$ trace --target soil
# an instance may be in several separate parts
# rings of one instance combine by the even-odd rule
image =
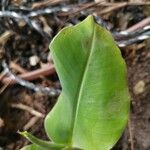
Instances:
[[[128,126],[123,136],[117,145],[117,150],[119,149],[124,150],[128,150],[132,149],[133,144],[134,145],[134,149],[137,150],[149,150],[150,148],[150,140],[149,142],[150,136],[150,98],[150,75],[149,77],[150,71],[150,53],[149,48],[150,48],[149,44],[150,40],[146,40],[144,48],[137,49],[137,45],[130,46],[123,50],[124,56],[127,64],[128,72],[128,78],[129,88],[131,96],[131,111]],[[131,147],[131,143],[132,141],[132,145]],[[142,83],[144,84],[139,84]],[[136,87],[139,86],[138,88]]]
[[[150,150],[150,74],[150,40],[146,40],[139,43],[134,44],[121,49],[122,54],[126,62],[128,70],[128,78],[129,88],[131,96],[131,109],[129,122],[125,131],[120,139],[113,149],[114,150]],[[12,107],[12,104],[17,104],[21,103],[31,107],[45,115],[49,112],[57,101],[57,97],[53,98],[44,94],[34,92],[26,88],[22,87],[18,85],[12,85],[7,88],[0,96],[0,149],[9,150],[18,150],[29,143],[26,139],[22,138],[17,132],[18,130],[22,131],[30,120],[33,119],[33,115],[32,115],[27,111]],[[5,58],[8,63],[12,61],[16,62],[22,67],[29,71],[39,68],[39,63],[34,67],[30,65],[29,60],[29,56],[36,55],[40,58],[40,62],[44,64],[47,62],[48,52],[48,44],[49,42],[34,31],[30,31],[27,36],[25,31],[29,29],[25,25],[23,30],[21,29],[18,36],[14,36],[9,40],[7,42],[5,46]],[[138,7],[134,13],[132,7],[127,9],[123,9],[118,11],[120,14],[116,15],[116,17],[113,12],[110,17],[104,17],[108,22],[108,19],[111,24],[111,30],[122,30],[143,19],[145,16],[142,8]],[[43,127],[44,118],[39,118],[36,122],[32,124],[28,131],[29,131],[38,137],[45,139],[47,138]],[[35,84],[39,84],[61,88],[56,74],[34,81]],[[126,11],[136,17],[130,21],[124,26],[121,22],[121,17],[125,11]],[[51,39],[56,34],[59,29],[58,22],[52,22],[53,33]],[[111,16],[115,16],[115,17],[111,18]],[[116,20],[118,21],[116,24]],[[0,70],[2,70],[1,66]]]

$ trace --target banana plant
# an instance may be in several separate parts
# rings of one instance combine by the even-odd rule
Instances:
[[[80,23],[74,26],[64,28],[56,35],[50,44],[50,48],[55,67],[59,77],[60,82],[62,86],[62,91],[57,102],[45,119],[44,125],[49,141],[44,141],[35,137],[26,131],[20,133],[29,140],[34,144],[32,144],[23,148],[23,150],[89,150],[109,150],[113,147],[120,137],[127,123],[129,111],[129,102],[130,96],[129,96],[126,73],[127,74],[125,62],[121,55],[121,53],[112,36],[107,30],[96,23],[91,15]]]

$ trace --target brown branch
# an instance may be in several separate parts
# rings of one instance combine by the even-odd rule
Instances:
[[[120,3],[116,5],[113,5],[104,9],[99,13],[97,14],[99,15],[103,15],[110,12],[118,9],[123,7],[127,6],[127,3]]]
[[[38,69],[34,71],[28,72],[23,73],[23,74],[17,76],[25,80],[32,81],[30,80],[35,80],[41,77],[42,76],[47,76],[54,73],[55,71],[54,65],[50,64],[47,64],[45,67]],[[1,79],[1,83],[2,82],[5,84],[9,83],[10,81],[11,80],[11,83],[9,84],[14,84],[16,83],[15,79],[11,79],[8,77],[5,77]]]
[[[44,115],[42,113],[35,110],[31,107],[23,104],[22,103],[18,103],[16,104],[11,104],[11,107],[14,108],[20,109],[26,111],[35,116],[40,118],[44,118]]]
[[[6,43],[9,38],[14,34],[12,31],[5,31],[4,33],[0,35],[0,44],[2,44]]]
[[[10,63],[10,68],[11,68],[15,70],[20,73],[24,73],[29,72],[23,68],[19,65],[12,61]]]
[[[150,25],[150,17],[148,17],[146,18],[140,22],[130,27],[126,30],[124,31],[129,32],[133,32],[148,25]]]
[[[69,1],[67,0],[48,0],[44,1],[40,2],[42,1],[38,2],[36,2],[32,4],[32,9],[35,9],[36,7],[36,9],[41,7],[45,7],[54,5],[59,3]]]
[[[35,116],[33,117],[27,122],[23,128],[24,132],[26,130],[28,130],[35,124],[36,124],[39,119],[39,117]]]
[[[98,5],[99,4],[100,4],[104,1],[100,2],[92,2],[84,4],[80,4],[73,7],[76,9],[73,9],[67,12],[61,12],[60,11],[59,16],[64,16],[73,15],[74,16],[84,10],[92,8]]]
[[[118,9],[124,7],[134,5],[132,6],[143,5],[150,5],[150,2],[141,2],[137,3],[133,2],[119,2],[121,3],[117,2],[119,3],[103,3],[99,5],[102,6],[108,6],[100,12],[99,15],[103,15],[110,12]]]
[[[133,137],[134,139],[133,133],[132,129],[133,131],[132,127],[131,118],[131,113],[128,120],[128,126],[129,134],[129,138],[131,145],[131,150],[135,150],[134,148],[134,144]]]
[[[10,84],[11,82],[11,80],[8,81],[10,82],[8,82],[2,86],[2,88],[0,90],[0,94],[2,94],[7,88]]]
[[[107,7],[103,9],[99,14],[103,15],[110,12],[123,7],[130,6],[139,6],[150,5],[150,2],[119,2],[111,3],[103,1],[99,1],[101,2],[93,2],[81,4],[74,5],[73,9],[69,10],[71,11],[65,12],[60,12],[59,15],[62,16],[71,15],[76,14],[84,10],[93,8],[95,9],[97,7]]]
[[[135,6],[140,5],[138,6],[143,5],[150,5],[150,2],[113,2],[115,3],[111,2],[105,2],[98,5],[103,6],[113,6],[122,5],[120,4],[127,6],[133,6],[131,5]]]

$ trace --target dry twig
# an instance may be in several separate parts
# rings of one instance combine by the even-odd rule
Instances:
[[[9,78],[3,78],[1,77],[2,82],[4,79],[11,80],[12,82],[15,81],[13,82],[18,83],[23,86],[33,90],[37,92],[42,92],[48,95],[53,96],[58,96],[60,94],[60,90],[48,87],[38,86],[28,81],[26,81],[15,75],[11,72],[5,61],[4,60],[2,64],[4,68],[4,72],[8,73],[6,74],[9,75]],[[34,73],[33,73],[29,75],[32,75],[28,77],[32,78],[34,75]],[[44,71],[46,72],[49,70]],[[6,84],[8,82],[7,80]]]
[[[35,9],[42,7],[52,6],[53,5],[62,3],[60,2],[65,2],[69,0],[47,0],[45,1],[40,2],[42,1],[38,2],[36,2],[32,4],[32,9],[34,9],[37,8]]]
[[[131,145],[131,150],[135,150],[134,147],[133,134],[131,120],[131,116],[129,116],[128,125],[129,132],[129,136],[130,140],[129,138]]]
[[[0,94],[2,94],[10,84],[11,82],[11,80],[8,81],[10,82],[8,82],[2,86],[2,88],[0,90]]]
[[[26,70],[19,65],[12,61],[10,63],[10,68],[14,69],[15,70],[20,73],[26,73],[28,71]]]
[[[133,32],[142,28],[144,28],[144,27],[149,25],[150,27],[150,17],[148,17],[144,19],[131,27],[124,31],[129,32]]]
[[[0,44],[5,44],[10,37],[14,34],[12,31],[5,31],[2,35],[1,33],[0,40]]]
[[[23,73],[20,75],[18,75],[19,78],[30,81],[33,80],[35,80],[41,77],[42,76],[46,76],[54,73],[55,71],[54,65],[50,64],[48,64],[43,68],[42,68],[32,71]],[[6,77],[4,78],[3,78],[2,82],[5,84],[9,82],[10,81],[10,77]],[[11,83],[9,84],[15,84],[16,82],[16,80],[15,79],[11,79]]]
[[[127,5],[126,3],[118,3],[120,4],[113,5],[104,9],[101,11],[99,11],[101,12],[97,14],[99,15],[103,15],[107,13],[111,13],[110,12],[123,7]]]
[[[14,108],[20,109],[26,111],[35,116],[40,118],[44,118],[44,115],[41,113],[35,110],[31,107],[28,106],[21,103],[17,103],[19,104],[11,104],[11,107]]]
[[[24,131],[29,130],[39,119],[39,117],[35,116],[31,118],[27,123],[26,125],[25,123],[25,126],[23,128]]]

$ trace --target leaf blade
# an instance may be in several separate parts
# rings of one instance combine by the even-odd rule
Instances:
[[[44,149],[34,144],[30,144],[32,145],[28,145],[22,148],[21,150],[44,150]]]
[[[53,140],[62,143],[66,143],[70,142],[68,137],[72,137],[71,136],[70,130],[72,130],[72,124],[68,124],[68,122],[74,122],[74,108],[69,106],[75,106],[76,104],[76,100],[71,101],[70,102],[69,97],[76,97],[76,93],[78,93],[78,87],[82,79],[82,69],[84,71],[85,66],[87,57],[88,57],[88,53],[83,52],[85,51],[79,51],[82,47],[80,39],[76,37],[74,40],[75,43],[72,44],[72,39],[70,39],[70,35],[74,34],[75,37],[76,33],[83,37],[84,39],[84,34],[80,33],[80,29],[79,28],[70,27],[62,30],[62,31],[59,35],[58,42],[62,43],[57,51],[54,52],[54,54],[52,50],[52,54],[55,58],[54,62],[55,62],[57,72],[58,72],[61,84],[63,88],[63,90],[56,105],[56,106],[45,119],[45,127],[48,133],[51,132],[51,135],[56,133],[53,129],[53,128],[57,127],[58,133],[60,129],[62,133],[59,133],[62,135],[51,139]],[[59,118],[63,118],[64,117],[56,118],[59,116],[55,115],[55,112],[62,114],[66,109],[68,113],[69,112],[67,117],[65,121]],[[60,50],[62,45],[67,48],[63,52],[66,57],[66,59],[69,63],[68,65],[64,63],[63,64],[64,56],[59,53],[59,48]],[[83,32],[87,32],[88,28],[87,26],[85,29],[85,22],[79,24],[82,29]],[[51,122],[55,122],[56,124],[53,127],[49,127],[47,124],[51,124],[49,123]],[[93,24],[90,20],[87,25],[91,28],[93,28]],[[74,65],[74,63],[70,60],[75,58],[77,65]],[[74,70],[70,72],[69,72],[67,68],[71,68],[74,66]],[[79,46],[78,51],[74,48],[74,44]],[[70,48],[69,47],[74,50],[73,51],[74,55],[73,55],[69,52]],[[88,36],[90,37],[93,31],[89,30]],[[79,72],[79,74],[74,74],[74,71],[78,72],[78,70],[81,70],[81,72]],[[54,42],[57,37],[57,36],[53,39]],[[77,60],[81,60],[78,64]],[[51,116],[51,121],[49,120],[50,116]],[[71,92],[75,90],[77,92]],[[61,124],[61,127],[59,127],[59,124]],[[63,128],[63,132],[60,128]],[[54,120],[58,120],[57,124],[56,121]],[[82,55],[77,55],[80,53]],[[50,134],[48,136],[51,138]],[[64,40],[62,42],[61,38],[62,39]],[[57,56],[59,56],[59,60],[58,58]],[[57,111],[54,110],[57,109]],[[64,36],[65,38],[62,37]],[[63,44],[65,43],[66,45]],[[65,102],[68,101],[67,103]]]
[[[56,69],[62,85],[62,92],[57,103],[52,111],[47,117],[45,121],[45,127],[49,137],[56,142],[63,143],[84,149],[89,150],[95,149],[104,150],[110,149],[118,139],[127,122],[129,106],[129,96],[126,81],[126,67],[119,50],[116,45],[111,36],[106,30],[98,26],[93,20],[91,16],[78,25],[70,28],[67,28],[60,32],[52,42],[50,46]],[[63,121],[63,116],[68,116]],[[111,76],[115,78],[112,81]],[[59,135],[65,135],[63,138]],[[112,110],[111,107],[115,107]]]

